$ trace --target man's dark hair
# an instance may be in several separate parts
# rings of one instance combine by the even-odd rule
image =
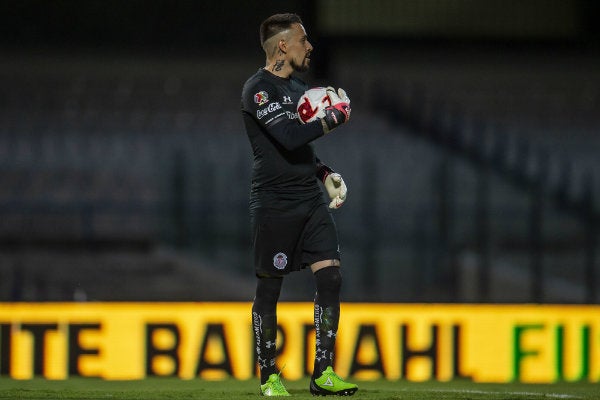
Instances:
[[[262,47],[266,41],[273,36],[281,32],[290,28],[292,24],[297,23],[302,24],[302,20],[297,14],[291,13],[282,13],[273,15],[263,21],[260,27],[260,42]]]

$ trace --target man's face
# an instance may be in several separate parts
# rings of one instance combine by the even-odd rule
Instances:
[[[290,65],[296,72],[304,72],[309,69],[310,57],[313,48],[309,41],[303,25],[296,23],[291,26],[289,38],[286,42],[287,44],[287,54]]]

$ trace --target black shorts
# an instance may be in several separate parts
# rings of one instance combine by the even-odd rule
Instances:
[[[312,208],[308,208],[305,213],[298,209],[294,213],[276,211],[264,209],[256,210],[252,216],[253,243],[255,271],[257,276],[281,276],[299,270],[319,261],[333,259],[340,259],[339,243],[336,226],[330,211],[326,204],[319,203]]]

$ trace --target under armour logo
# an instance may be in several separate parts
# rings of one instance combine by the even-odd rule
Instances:
[[[315,360],[319,361],[323,360],[327,358],[327,350],[317,349],[316,350]]]
[[[291,96],[285,96],[284,94],[283,99],[283,103],[286,104],[286,103],[288,104],[292,103]]]
[[[260,370],[261,369],[263,369],[267,367],[267,360],[265,357],[264,359],[259,357],[258,358],[257,362],[258,362]]]

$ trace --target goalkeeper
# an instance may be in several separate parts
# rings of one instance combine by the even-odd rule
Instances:
[[[342,280],[340,269],[340,254],[336,227],[329,209],[341,207],[347,197],[346,185],[341,177],[317,158],[311,142],[348,121],[350,114],[349,100],[343,90],[327,89],[332,104],[326,108],[322,117],[302,125],[298,119],[297,102],[308,88],[306,84],[291,74],[308,70],[312,48],[300,18],[295,14],[276,14],[266,19],[260,26],[260,42],[266,54],[266,65],[248,79],[243,88],[241,105],[244,124],[253,152],[254,159],[250,198],[250,212],[253,242],[255,273],[257,277],[256,293],[252,309],[252,319],[256,342],[256,352],[261,378],[261,394],[268,396],[289,396],[282,383],[276,365],[277,305],[284,275],[310,266],[316,285],[314,311],[316,338],[316,353],[313,376],[310,382],[310,393],[321,395],[352,395],[358,387],[341,379],[333,370],[334,348],[340,313],[340,291]],[[324,183],[329,199],[325,201],[318,180]]]

